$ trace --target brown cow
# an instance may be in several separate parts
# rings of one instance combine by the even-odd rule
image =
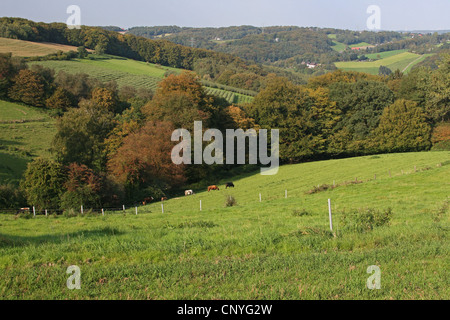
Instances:
[[[142,202],[142,203],[144,206],[148,203],[149,203],[155,199],[152,197],[146,197]]]
[[[167,197],[163,197],[162,196],[161,201],[163,201],[167,200]]]
[[[219,190],[219,188],[215,185],[210,186],[208,188],[208,192],[211,190]]]

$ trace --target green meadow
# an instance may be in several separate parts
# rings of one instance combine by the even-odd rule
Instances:
[[[378,70],[381,65],[385,66],[389,68],[393,71],[397,69],[403,72],[407,72],[416,64],[422,61],[431,54],[420,55],[408,52],[402,52],[392,55],[391,55],[386,52],[382,58],[378,60],[374,61],[361,61],[339,62],[335,63],[336,67],[348,71],[353,71],[364,72],[372,74],[378,74]]]
[[[181,196],[139,207],[118,211],[106,210],[104,215],[86,210],[84,214],[24,216],[0,215],[0,299],[349,299],[449,299],[449,239],[450,151],[378,155],[281,166],[277,175],[265,176],[256,173],[226,179],[234,182],[235,188],[224,189],[225,181],[211,181],[219,186],[221,190],[208,192],[202,187],[192,196]],[[366,220],[373,228],[360,230],[349,227],[348,221],[359,223],[351,213],[364,207],[385,212],[392,210],[391,219],[379,227]],[[69,276],[66,272],[69,265],[78,265],[81,271],[81,289],[69,290],[65,284]],[[381,289],[370,290],[365,286],[368,278],[367,267],[377,265],[381,271]],[[333,231],[329,228],[328,199],[331,199]],[[225,208],[226,198],[235,197],[236,205]],[[323,192],[310,193],[315,187]]]
[[[38,108],[27,106],[22,104],[9,102],[0,100],[0,181],[18,183],[22,175],[26,168],[27,163],[37,156],[50,156],[49,148],[52,138],[56,132],[55,120],[46,113]]]

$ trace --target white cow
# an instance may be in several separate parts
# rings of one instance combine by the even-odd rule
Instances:
[[[185,196],[192,195],[194,194],[193,190],[186,190],[185,192]]]

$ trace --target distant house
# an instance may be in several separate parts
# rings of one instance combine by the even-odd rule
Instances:
[[[351,50],[357,50],[357,51],[361,50],[365,50],[369,48],[374,48],[374,46],[372,45],[368,46],[354,47],[352,47]]]
[[[312,69],[320,65],[321,64],[313,63],[308,63],[306,64],[308,68]]]
[[[217,37],[213,40],[220,41],[221,41],[223,40],[219,37]]]

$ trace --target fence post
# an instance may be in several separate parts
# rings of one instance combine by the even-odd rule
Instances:
[[[259,193],[259,202],[261,202],[261,193]]]
[[[123,211],[125,211],[125,205],[123,205]]]
[[[161,203],[162,213],[164,213],[164,207],[163,203]]]
[[[33,205],[33,215],[35,218],[35,207]]]
[[[136,205],[135,210],[136,216],[138,213],[138,209]]]
[[[287,188],[285,191],[285,198],[287,198]]]
[[[45,216],[47,216],[47,209],[45,209]]]
[[[102,207],[102,214],[104,217],[104,209]]]
[[[202,211],[202,200],[200,200],[200,211]]]
[[[333,231],[332,220],[332,216],[331,203],[331,199],[328,199],[328,204],[329,214],[330,230]]]
[[[374,180],[376,180],[376,174],[374,174]]]
[[[81,205],[81,214],[83,214],[83,205]]]

